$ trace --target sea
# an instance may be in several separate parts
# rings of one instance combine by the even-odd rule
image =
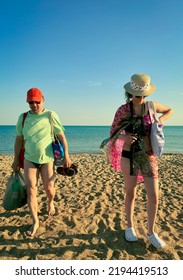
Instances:
[[[101,142],[105,139],[109,137],[110,126],[65,126],[65,134],[68,142],[69,148],[69,154],[87,153],[92,154],[102,153],[99,148]],[[164,133],[166,141],[165,144],[164,153],[183,153],[183,126],[164,126]],[[13,154],[15,137],[16,133],[16,128],[12,125],[0,125],[0,154]]]

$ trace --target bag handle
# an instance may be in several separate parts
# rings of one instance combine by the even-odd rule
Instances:
[[[24,127],[24,123],[26,118],[28,114],[28,112],[24,112],[26,113],[23,113],[22,125],[22,129]]]
[[[60,142],[54,130],[54,128],[52,116],[52,112],[50,110],[49,113],[50,117],[51,131],[52,135],[57,142]]]
[[[150,115],[151,121],[152,123],[159,122],[159,120],[155,107],[153,102],[152,101],[148,101],[148,107]]]
[[[22,129],[23,129],[26,117],[27,117],[28,113],[29,112],[25,112],[23,113],[22,124]],[[24,138],[23,140],[23,144],[22,149],[24,149]]]

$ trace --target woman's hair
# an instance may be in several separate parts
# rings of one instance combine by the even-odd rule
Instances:
[[[125,92],[126,102],[130,102],[131,98],[132,100],[133,95],[127,92]]]

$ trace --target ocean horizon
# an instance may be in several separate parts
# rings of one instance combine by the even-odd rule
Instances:
[[[72,154],[90,153],[88,154],[97,153],[102,153],[99,148],[100,144],[104,139],[109,137],[110,126],[102,126],[100,125],[96,126],[89,125],[91,126],[81,125],[65,125],[65,134],[68,142],[69,148],[69,153]],[[164,153],[183,153],[183,126],[164,126],[165,144]],[[0,125],[0,154],[14,154],[14,144],[16,132],[15,131],[16,125]]]

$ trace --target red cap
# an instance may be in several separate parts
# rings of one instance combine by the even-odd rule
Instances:
[[[31,88],[31,89],[27,91],[27,100],[26,100],[27,102],[36,101],[41,101],[43,97],[43,95],[41,91],[37,88]]]

